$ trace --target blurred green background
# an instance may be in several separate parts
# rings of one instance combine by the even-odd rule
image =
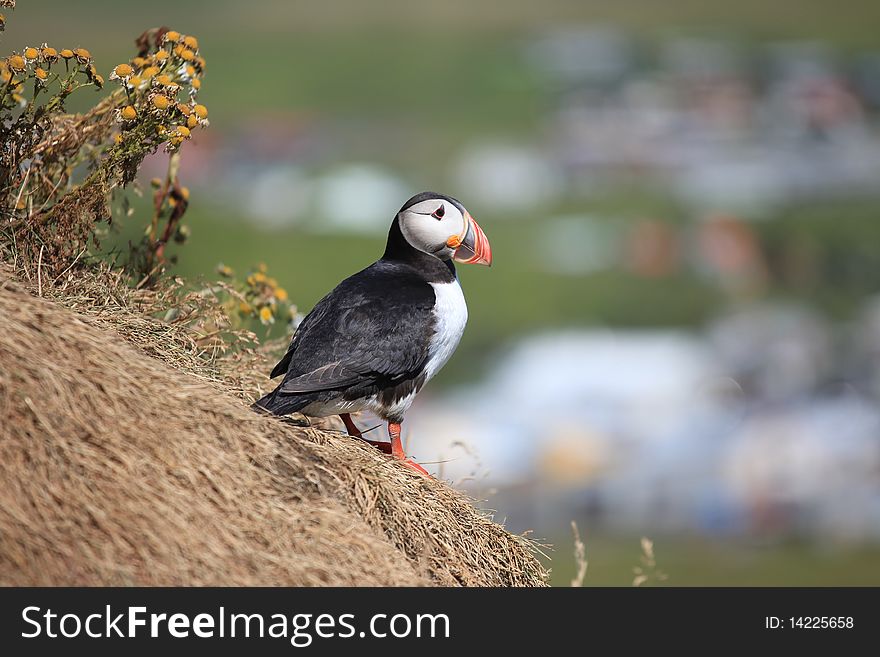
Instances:
[[[159,24],[196,35],[209,66],[199,101],[209,106],[211,127],[184,150],[183,179],[193,190],[187,219],[193,238],[180,248],[177,273],[209,279],[220,261],[242,273],[262,261],[305,312],[339,280],[376,260],[384,245],[384,232],[398,206],[412,193],[430,188],[459,197],[488,233],[496,259],[491,270],[460,268],[470,307],[470,322],[459,352],[433,384],[439,391],[480,384],[482,373],[524,337],[560,329],[700,332],[730,311],[758,306],[803,307],[828,324],[835,344],[850,335],[838,329],[862,321],[880,284],[880,169],[872,176],[880,99],[880,3],[857,0],[788,3],[624,0],[605,2],[498,0],[476,2],[227,0],[135,3],[47,0],[21,3],[7,18],[6,49],[41,44],[89,47],[103,74],[132,55],[135,35]],[[705,538],[700,528],[675,526],[619,527],[588,514],[576,517],[587,539],[588,584],[628,584],[639,556],[638,534],[655,534],[659,565],[673,584],[879,584],[880,576],[879,472],[870,472],[861,539],[824,544],[812,529]],[[518,531],[531,521],[554,545],[555,583],[565,584],[573,568],[566,519],[518,514],[502,497],[498,504]],[[873,378],[856,367],[824,370],[817,385],[797,390],[802,404],[816,398],[816,386],[845,381],[874,409],[878,403]],[[719,179],[747,174],[734,192],[703,176],[720,160]],[[732,374],[749,408],[767,399]],[[136,238],[137,229],[123,222],[118,244]],[[876,460],[874,424],[865,443]],[[789,179],[793,164],[813,165]],[[553,479],[553,469],[533,476]],[[494,180],[493,167],[508,174]],[[802,133],[786,132],[800,122]]]

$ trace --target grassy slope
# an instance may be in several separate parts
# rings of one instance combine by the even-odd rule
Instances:
[[[306,429],[254,413],[221,363],[210,373],[186,329],[149,320],[141,304],[154,297],[127,293],[111,279],[87,270],[75,272],[61,287],[42,287],[50,302],[0,267],[0,480],[0,585],[423,585],[544,585],[544,574],[526,542],[492,522],[444,482],[415,475],[376,450],[341,433]],[[253,362],[237,373],[249,377]]]

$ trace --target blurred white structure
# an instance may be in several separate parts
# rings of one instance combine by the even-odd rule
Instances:
[[[501,216],[507,211],[522,215],[542,205],[555,202],[562,192],[562,174],[557,165],[534,149],[510,144],[476,144],[468,147],[453,166],[453,178],[456,192],[473,204],[495,211]]]
[[[552,333],[524,340],[507,355],[478,389],[462,389],[447,398],[431,398],[413,408],[414,427],[417,422],[419,454],[441,453],[453,439],[470,443],[491,467],[493,480],[512,481],[553,474],[536,472],[543,452],[554,449],[553,442],[558,439],[568,444],[584,439],[603,456],[593,459],[600,468],[618,468],[635,441],[654,441],[676,431],[683,421],[683,406],[698,412],[698,407],[711,403],[712,382],[718,378],[705,345],[685,333],[621,332]],[[448,434],[448,414],[451,407],[463,421],[455,426],[472,428],[469,434]],[[453,478],[468,474],[469,463],[447,465],[447,474]],[[431,426],[444,428],[433,433]]]
[[[397,176],[381,167],[365,164],[350,164],[334,169],[316,180],[315,205],[317,220],[309,226],[315,230],[334,232],[382,233],[387,232],[389,223],[394,213],[411,194],[411,190]]]
[[[300,167],[286,165],[258,171],[251,180],[244,201],[247,215],[256,222],[271,228],[282,228],[301,222],[307,215],[311,203],[312,185]]]

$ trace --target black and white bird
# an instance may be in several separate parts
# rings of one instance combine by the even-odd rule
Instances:
[[[308,416],[340,415],[350,435],[363,438],[349,414],[364,410],[372,411],[388,422],[390,444],[368,441],[425,475],[423,468],[406,457],[400,441],[401,423],[416,394],[448,361],[461,339],[467,319],[467,307],[453,262],[491,265],[491,249],[485,234],[459,201],[443,194],[424,192],[409,198],[392,221],[384,255],[370,266],[348,278],[317,303],[298,328],[283,359],[272,370],[271,379],[284,374],[284,378],[275,390],[255,402],[255,406],[280,416],[298,411]]]

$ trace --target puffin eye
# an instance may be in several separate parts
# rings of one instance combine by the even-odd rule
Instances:
[[[441,220],[444,217],[445,213],[445,206],[441,204],[438,209],[433,212],[431,216],[437,219],[437,220]]]

